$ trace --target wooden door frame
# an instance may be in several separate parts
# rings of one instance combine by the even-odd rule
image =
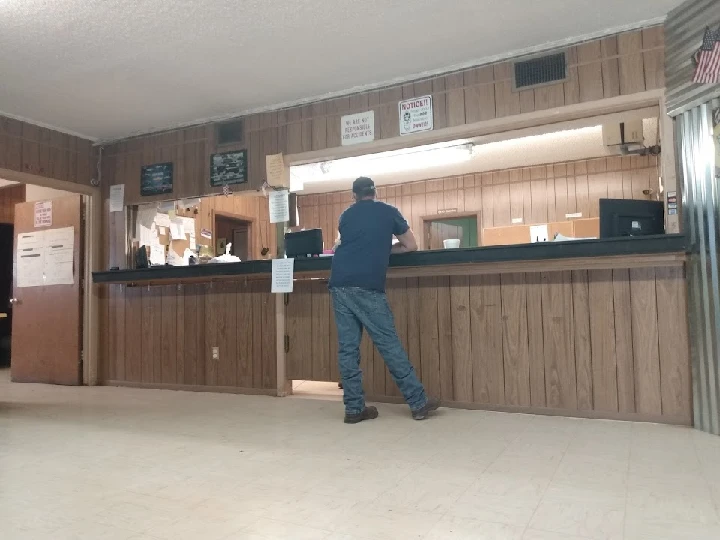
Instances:
[[[253,234],[255,227],[255,218],[238,214],[234,214],[229,212],[220,211],[213,209],[211,213],[213,233],[213,242],[217,242],[216,231],[216,217],[222,217],[240,221],[244,221],[248,223],[249,249],[250,258],[254,260],[256,256],[255,245],[255,239]]]
[[[446,219],[458,219],[471,217],[475,217],[478,230],[478,239],[480,238],[481,211],[475,212],[452,212],[421,216],[422,224],[422,238],[419,245],[420,249],[428,249],[425,244],[430,232],[431,223],[435,221],[442,221]],[[480,241],[478,240],[478,245],[480,245]]]
[[[58,180],[26,173],[0,168],[0,177],[7,180],[65,191],[69,193],[82,195],[85,217],[83,248],[84,269],[83,276],[84,285],[82,306],[83,316],[81,321],[83,366],[82,373],[82,384],[90,386],[98,385],[99,347],[99,300],[100,288],[92,281],[92,272],[100,270],[100,245],[102,241],[102,196],[100,188],[66,181]]]

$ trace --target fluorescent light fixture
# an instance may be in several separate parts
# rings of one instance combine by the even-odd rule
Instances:
[[[471,159],[473,144],[464,140],[438,144],[421,146],[399,150],[297,166],[291,167],[291,190],[302,189],[303,183],[314,183],[355,178],[359,176],[373,176],[417,170],[428,169],[464,162]]]

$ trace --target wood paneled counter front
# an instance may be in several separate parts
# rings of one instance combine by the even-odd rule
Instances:
[[[399,333],[420,376],[430,393],[439,396],[447,406],[691,424],[692,410],[685,279],[685,242],[683,236],[667,235],[655,237],[584,241],[427,252],[393,256],[386,289]],[[289,295],[275,296],[269,292],[270,261],[252,261],[240,264],[102,272],[94,275],[96,283],[103,283],[103,342],[101,374],[105,383],[163,388],[281,394],[287,389],[286,379],[338,381],[336,334],[326,282],[330,264],[328,259],[296,260],[296,289]],[[362,347],[362,363],[368,399],[393,402],[402,400],[377,351],[365,336]]]

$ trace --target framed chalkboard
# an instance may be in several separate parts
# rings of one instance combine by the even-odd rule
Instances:
[[[210,171],[210,181],[211,187],[220,187],[226,185],[246,183],[248,181],[247,150],[240,150],[221,153],[216,153],[211,156]]]
[[[140,188],[141,196],[148,196],[172,193],[173,189],[173,163],[169,162],[143,166],[141,169],[141,177]]]

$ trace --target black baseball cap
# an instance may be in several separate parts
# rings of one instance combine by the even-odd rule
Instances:
[[[353,183],[352,189],[353,193],[359,195],[364,196],[373,195],[375,192],[375,185],[372,179],[368,177],[358,177]]]

